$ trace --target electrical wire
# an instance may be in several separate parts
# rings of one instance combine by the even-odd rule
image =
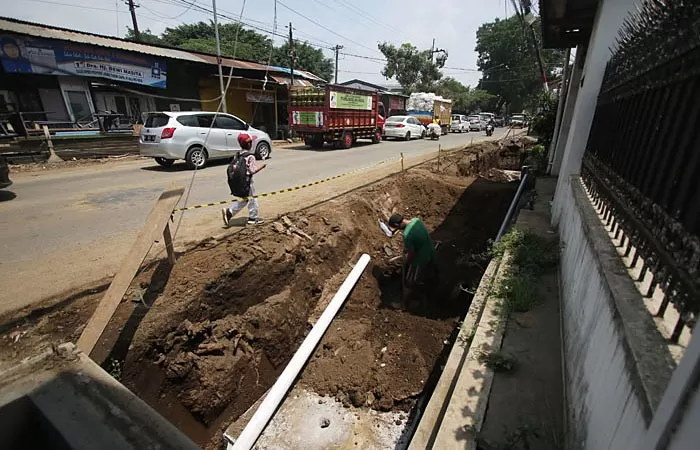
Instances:
[[[388,31],[399,34],[405,37],[409,37],[398,29],[389,24],[379,21],[374,18],[355,6],[351,3],[345,0],[333,0],[337,3],[349,10],[354,12],[358,15],[370,21],[378,26],[387,30]]]
[[[280,0],[278,0],[279,5],[283,7],[289,11],[325,30],[347,41],[366,49],[370,51],[378,51],[347,37],[344,36],[310,18],[288,6]]]

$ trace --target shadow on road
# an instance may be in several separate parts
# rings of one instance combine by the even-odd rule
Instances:
[[[0,190],[0,203],[7,201],[14,200],[17,196],[14,192],[10,191],[2,190]]]
[[[347,149],[334,148],[332,144],[324,144],[323,148],[318,149],[316,148],[310,148],[303,144],[293,147],[286,147],[286,149],[291,150],[295,150],[317,152],[336,151],[340,152],[345,151],[351,151],[355,148],[368,146],[375,145],[368,141],[366,142],[361,142],[357,141],[359,142],[354,143],[351,148]]]
[[[151,166],[141,167],[141,170],[156,172],[164,172],[169,173],[186,172],[194,170],[190,169],[184,161],[180,162],[176,163],[169,167],[165,167],[161,166],[156,163]],[[197,170],[201,171],[211,167],[223,166],[229,163],[229,157],[224,159],[220,159],[212,160],[208,161],[205,167]]]

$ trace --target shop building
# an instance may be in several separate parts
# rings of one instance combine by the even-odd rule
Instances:
[[[26,136],[39,133],[42,126],[46,124],[53,133],[76,133],[99,130],[99,120],[111,115],[111,131],[130,130],[140,121],[144,112],[168,110],[172,111],[217,110],[220,97],[216,56],[130,41],[0,17],[0,123],[0,134]],[[264,127],[274,138],[286,122],[286,104],[289,70],[245,61],[222,58],[225,74],[232,73],[232,78],[226,100],[227,110],[254,125]],[[309,72],[295,71],[295,84],[306,85],[325,82]]]

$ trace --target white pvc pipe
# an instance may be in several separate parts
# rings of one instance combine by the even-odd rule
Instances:
[[[371,259],[369,255],[363,253],[358,261],[333,298],[273,386],[242,432],[233,445],[229,444],[227,450],[251,450],[273,416],[308,359],[317,346]]]

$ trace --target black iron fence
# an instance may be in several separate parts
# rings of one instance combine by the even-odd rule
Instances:
[[[667,2],[677,4],[670,6],[662,2],[650,2],[623,26],[618,46],[607,68],[583,163],[582,177],[597,204],[604,209],[604,218],[614,229],[615,237],[621,239],[627,255],[634,251],[634,264],[641,258],[644,264],[639,280],[651,273],[652,279],[646,294],[651,295],[658,286],[663,290],[664,298],[656,314],[663,317],[670,303],[679,311],[679,318],[671,335],[672,341],[677,341],[685,325],[693,328],[700,305],[700,37],[700,2]]]

